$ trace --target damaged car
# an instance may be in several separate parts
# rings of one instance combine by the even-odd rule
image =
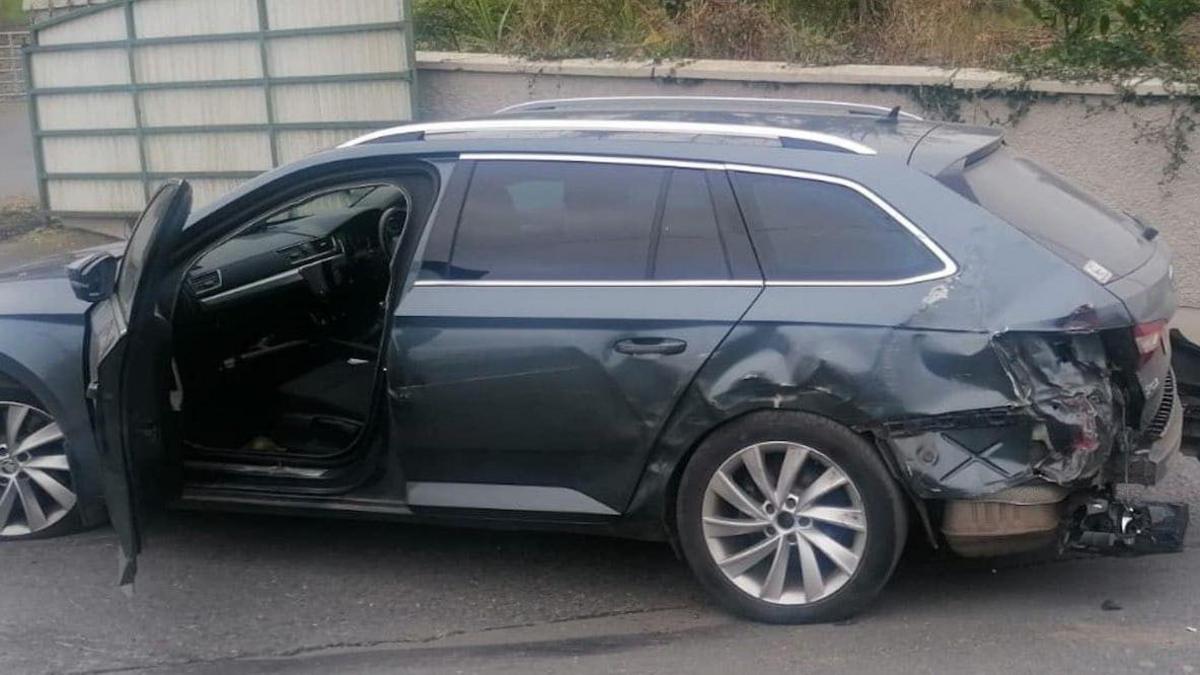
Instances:
[[[125,244],[7,271],[0,285],[0,540],[56,535],[109,519],[119,536],[122,585],[132,583],[148,520],[163,507],[381,518],[476,527],[538,528],[670,541],[708,592],[732,611],[768,622],[829,621],[859,612],[885,587],[910,533],[964,556],[995,556],[1043,549],[1171,550],[1181,543],[1188,514],[1178,505],[1122,502],[1117,485],[1154,485],[1181,450],[1185,417],[1167,326],[1176,308],[1170,254],[1155,230],[1105,205],[1007,148],[998,130],[928,121],[895,109],[820,101],[649,97],[540,101],[474,120],[416,124],[385,130],[268,173],[193,213],[189,184],[173,179],[159,189]]]

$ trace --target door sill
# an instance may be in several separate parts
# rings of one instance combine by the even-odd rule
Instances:
[[[304,513],[335,515],[339,514],[356,515],[374,515],[380,517],[401,517],[413,515],[407,504],[396,500],[335,495],[257,494],[215,488],[185,487],[179,499],[172,506],[184,510],[233,510],[276,511],[289,514]]]

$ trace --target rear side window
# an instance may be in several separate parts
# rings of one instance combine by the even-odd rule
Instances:
[[[673,170],[670,177],[657,242],[652,278],[667,280],[694,280],[701,279],[724,280],[731,278],[732,270],[727,247],[718,224],[714,203],[705,172],[694,170]]]
[[[746,213],[757,252],[769,280],[812,282],[887,282],[909,279],[939,272],[945,265],[905,227],[871,200],[849,187],[815,180],[737,172],[735,179],[739,201]]]
[[[441,276],[453,280],[544,281],[637,281],[651,279],[729,279],[732,271],[704,171],[598,163],[520,161],[481,161],[475,167]]]

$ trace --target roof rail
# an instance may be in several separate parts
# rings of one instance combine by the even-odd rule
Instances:
[[[340,147],[351,147],[374,142],[398,142],[410,140],[421,140],[431,135],[478,132],[557,131],[647,133],[739,137],[777,140],[789,147],[823,146],[839,151],[862,155],[876,155],[874,149],[858,142],[825,133],[767,126],[670,121],[572,119],[486,119],[449,122],[419,123],[381,130],[344,143]]]
[[[539,110],[578,111],[586,109],[597,104],[612,103],[622,104],[687,102],[692,103],[731,103],[762,104],[783,107],[826,106],[845,109],[852,111],[856,109],[875,112],[886,115],[892,111],[892,107],[841,101],[755,97],[687,96],[613,96],[611,97],[584,97],[538,100],[512,105],[499,110],[494,114],[503,114],[519,112],[534,112]],[[912,120],[919,121],[924,120],[919,116],[908,112],[900,111],[899,116]]]

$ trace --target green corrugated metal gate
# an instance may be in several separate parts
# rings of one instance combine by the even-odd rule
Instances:
[[[408,0],[114,0],[35,25],[25,56],[41,198],[45,207],[63,216],[113,218],[136,214],[161,180],[182,176],[192,181],[198,205],[215,198],[251,176],[365,132],[414,118],[414,57]]]

